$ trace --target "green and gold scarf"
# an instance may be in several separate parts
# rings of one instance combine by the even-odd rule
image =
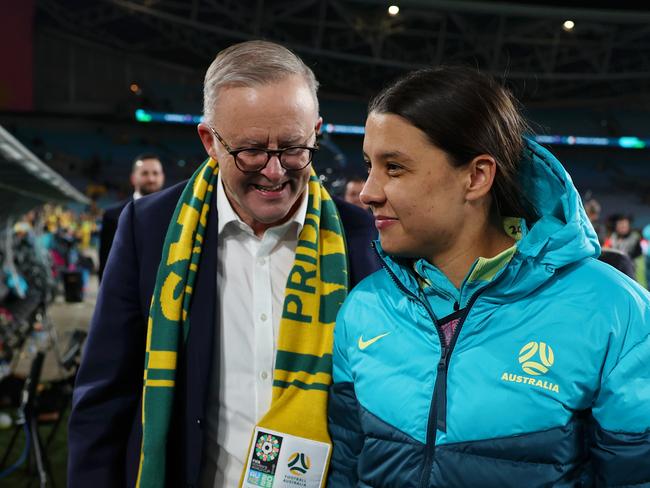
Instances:
[[[270,409],[259,422],[260,427],[331,444],[327,428],[327,392],[331,381],[333,330],[337,312],[348,292],[348,276],[344,233],[335,205],[313,170],[308,183],[308,208],[303,228],[299,236],[293,267],[287,280],[274,374],[272,403]],[[143,435],[137,484],[140,488],[160,487],[165,485],[167,438],[172,413],[178,356],[187,338],[190,325],[189,312],[196,275],[202,253],[208,212],[213,211],[218,169],[217,162],[209,157],[198,169],[189,181],[178,202],[166,235],[148,320],[142,407]]]

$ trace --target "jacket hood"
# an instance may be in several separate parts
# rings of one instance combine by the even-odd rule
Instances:
[[[539,219],[531,223],[521,220],[521,238],[516,245],[516,251],[508,265],[490,280],[491,285],[483,296],[499,302],[509,300],[531,293],[555,274],[560,269],[589,257],[599,257],[600,247],[596,233],[587,216],[580,197],[569,175],[557,159],[548,150],[526,138],[520,169],[520,183],[522,191]],[[400,281],[412,290],[415,281],[404,268],[402,260],[392,258],[383,252],[378,242],[377,249],[381,258]],[[478,289],[487,285],[487,281],[463,284],[469,289],[462,295],[468,296]]]
[[[578,261],[586,257],[599,257],[600,247],[596,233],[587,216],[580,197],[569,175],[556,158],[547,150],[535,142],[526,139],[526,145],[520,171],[521,176],[520,181],[524,195],[530,201],[540,219],[533,223],[526,223],[526,232],[518,244],[518,253],[528,257],[537,258],[544,264],[559,268]]]

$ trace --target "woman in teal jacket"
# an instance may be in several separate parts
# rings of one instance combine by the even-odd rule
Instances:
[[[330,487],[445,487],[650,486],[650,296],[633,281],[597,259],[601,248],[569,176],[551,153],[523,136],[526,127],[509,93],[496,82],[468,68],[437,68],[413,72],[383,91],[370,104],[363,149],[370,173],[360,199],[372,208],[381,241],[375,245],[384,267],[359,284],[348,297],[337,318],[329,415],[333,449],[329,482]]]

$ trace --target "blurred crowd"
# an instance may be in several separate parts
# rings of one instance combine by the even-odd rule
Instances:
[[[6,295],[13,295],[22,299],[28,294],[37,294],[47,301],[51,301],[58,293],[63,291],[65,274],[75,272],[80,276],[83,289],[97,268],[96,259],[101,213],[94,205],[87,209],[77,210],[58,205],[46,205],[27,213],[6,230],[0,255],[2,261],[1,280],[7,290]],[[3,298],[0,293],[0,304]]]
[[[585,210],[595,230],[602,248],[601,260],[607,262],[634,279],[647,288],[650,284],[650,224],[640,228],[634,227],[634,218],[631,214],[621,213],[613,213],[602,219],[602,208],[599,202],[593,198],[589,198],[584,203]]]

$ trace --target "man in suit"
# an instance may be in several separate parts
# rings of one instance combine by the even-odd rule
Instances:
[[[163,188],[165,177],[162,164],[159,157],[154,154],[147,153],[137,156],[134,160],[130,177],[130,182],[134,189],[133,195],[128,199],[121,202],[114,206],[108,208],[103,214],[100,237],[99,262],[99,279],[101,280],[106,264],[108,256],[116,232],[119,217],[124,207],[131,201],[136,200],[143,196],[159,191]]]
[[[366,179],[356,176],[348,180],[345,187],[344,198],[346,202],[353,204],[365,210],[370,208],[360,200],[360,194],[364,186]]]
[[[254,426],[272,403],[273,371],[287,277],[296,256],[297,241],[305,222],[311,163],[322,121],[318,114],[317,83],[311,70],[292,52],[275,43],[252,41],[235,45],[219,53],[206,73],[204,89],[204,119],[197,130],[208,155],[219,163],[216,194],[206,218],[200,259],[188,314],[190,325],[176,369],[173,412],[167,442],[165,486],[229,487],[238,485]],[[143,200],[129,203],[122,212],[113,248],[107,265],[75,389],[69,428],[69,487],[100,487],[134,486],[140,457],[143,371],[147,333],[146,323],[168,226],[186,183],[181,183]],[[378,268],[370,243],[375,231],[371,217],[362,210],[337,199],[336,205],[344,233],[350,287]],[[297,156],[306,158],[304,167],[296,168]]]

